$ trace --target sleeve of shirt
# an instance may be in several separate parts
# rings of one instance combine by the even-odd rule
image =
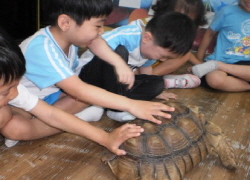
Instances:
[[[210,28],[214,31],[218,32],[222,27],[223,23],[222,22],[224,21],[224,17],[226,12],[225,13],[225,8],[221,8],[223,9],[221,10],[215,14],[215,15],[210,25]]]
[[[48,39],[41,36],[34,38],[29,44],[24,54],[27,62],[26,65],[26,70],[25,77],[31,81],[37,86],[41,89],[45,88],[65,79],[69,77],[74,74],[73,70],[69,68],[69,62],[67,62],[67,58],[58,48],[52,41]]]
[[[119,27],[111,31],[105,32],[102,36],[103,38],[114,51],[118,45],[122,45],[126,47],[130,53],[134,48],[134,44],[137,44],[138,38],[140,39],[141,37],[141,32],[137,25],[125,25],[120,27]]]
[[[17,87],[18,92],[18,96],[9,102],[10,105],[23,109],[26,111],[29,111],[34,108],[37,104],[39,99],[38,98],[38,97],[30,93],[23,85],[19,84]]]

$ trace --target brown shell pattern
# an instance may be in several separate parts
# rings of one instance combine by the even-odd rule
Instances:
[[[132,122],[143,127],[144,131],[141,136],[136,138],[132,138],[123,143],[121,148],[125,150],[130,157],[140,159],[157,158],[170,158],[184,153],[188,151],[202,139],[205,132],[202,125],[200,121],[189,108],[181,104],[177,103],[167,103],[171,106],[174,106],[176,110],[172,114],[172,119],[166,119],[162,118],[162,124],[158,125],[148,121],[138,119]]]
[[[218,153],[223,164],[226,168],[231,169],[236,167],[235,159],[233,150],[219,127],[209,121],[205,120],[203,115],[198,112],[198,107],[192,106],[186,106],[178,102],[164,103],[175,108],[175,112],[171,112],[173,118],[169,119],[161,118],[162,124],[158,125],[148,121],[137,119],[131,122],[143,127],[144,131],[141,136],[129,139],[122,144],[121,149],[124,149],[128,153],[124,156],[118,156],[104,157],[103,160],[108,163],[112,171],[118,180],[180,180],[184,178],[184,175],[205,158],[211,151],[213,146],[214,150]]]

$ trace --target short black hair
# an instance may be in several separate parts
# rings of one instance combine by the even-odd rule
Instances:
[[[169,48],[170,51],[177,54],[183,55],[187,53],[191,49],[196,33],[196,29],[197,29],[193,21],[187,16],[181,13],[177,12],[165,12],[165,13],[153,16],[153,17],[148,23],[146,26],[145,31],[147,31],[151,33],[153,37],[155,42],[154,43],[159,46],[163,48]]]
[[[51,25],[56,25],[57,23],[58,16],[62,14],[65,14],[69,16],[74,20],[75,20],[78,25],[81,25],[85,20],[89,20],[93,17],[107,16],[112,12],[113,8],[113,4],[111,0],[43,0],[43,5],[44,11],[48,14],[45,16],[49,18],[45,20]]]
[[[195,14],[195,18],[194,21],[197,26],[201,26],[206,24],[207,22],[205,15],[205,7],[202,0],[157,0],[156,4],[152,6],[153,11],[154,9],[154,14],[156,15],[161,14],[167,11],[169,12],[172,11],[181,10],[184,12],[180,12],[186,14],[191,13]]]
[[[4,85],[12,82],[16,80],[20,80],[23,75],[24,75],[25,71],[25,59],[21,51],[21,50],[15,41],[5,32],[3,28],[0,27],[0,80],[2,81]]]

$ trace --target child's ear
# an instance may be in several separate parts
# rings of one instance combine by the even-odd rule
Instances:
[[[142,41],[144,42],[148,42],[153,40],[153,37],[151,33],[146,31],[146,33],[145,31],[142,35]]]
[[[59,14],[58,20],[58,24],[59,28],[63,31],[67,31],[69,29],[71,21],[71,19],[68,15],[62,14],[60,16]]]

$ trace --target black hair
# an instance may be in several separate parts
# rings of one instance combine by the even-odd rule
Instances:
[[[20,80],[23,75],[24,75],[25,71],[25,59],[21,51],[21,50],[15,41],[0,27],[0,79],[3,83],[3,85],[10,83],[16,80]]]
[[[167,11],[177,11],[186,14],[193,13],[195,16],[194,21],[197,26],[201,26],[206,24],[207,22],[205,15],[205,7],[202,0],[157,0],[156,4],[152,6],[153,11],[154,9],[154,14],[157,15],[157,14],[161,14]]]
[[[177,12],[165,12],[165,13],[157,15],[156,15],[150,20],[146,26],[145,31],[147,31],[151,33],[154,39],[154,43],[159,46],[165,48],[169,48],[170,51],[174,53],[183,55],[187,53],[191,49],[196,33],[196,29],[197,29],[193,21],[187,16],[181,13]]]
[[[75,20],[78,25],[81,25],[85,20],[89,20],[93,17],[108,16],[111,12],[113,9],[113,4],[111,0],[43,0],[43,9],[47,14],[48,19],[46,21],[51,25],[57,25],[57,20],[59,15],[64,14],[68,15],[69,16],[74,20]]]

